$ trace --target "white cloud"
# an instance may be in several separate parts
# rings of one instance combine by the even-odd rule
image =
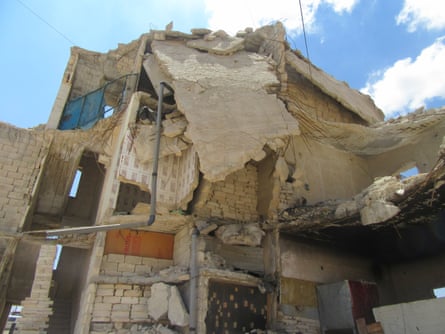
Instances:
[[[404,0],[404,4],[403,8],[396,18],[397,25],[403,24],[407,24],[408,28],[408,31],[413,32],[419,28],[424,27],[429,30],[434,29],[440,29],[445,27],[445,3],[437,0]]]
[[[283,22],[287,29],[292,31],[301,32],[302,28],[301,22],[299,0],[276,0],[272,3],[270,2],[250,0],[228,0],[224,1],[218,0],[205,0],[206,10],[209,14],[209,27],[212,29],[223,29],[232,34],[249,26],[255,28],[278,20]],[[319,7],[323,4],[331,6],[335,12],[341,14],[345,12],[350,13],[358,0],[304,0],[302,3],[303,14],[305,23],[305,28],[309,31],[313,30],[315,22],[316,13]]]
[[[361,91],[372,96],[376,104],[384,111],[387,116],[391,116],[395,113],[399,113],[403,114],[425,105],[427,101],[436,98],[445,98],[445,55],[445,35],[435,41],[433,44],[422,50],[415,60],[411,58],[407,58],[399,60],[386,70],[375,73]]]

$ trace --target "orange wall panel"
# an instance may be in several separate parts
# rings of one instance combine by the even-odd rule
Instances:
[[[155,258],[162,259],[173,259],[174,235],[170,234],[154,232],[141,231],[126,229],[121,230],[115,230],[107,232],[107,236],[106,240],[104,253],[107,254],[111,253]]]

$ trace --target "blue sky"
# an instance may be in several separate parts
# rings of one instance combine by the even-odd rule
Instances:
[[[91,50],[104,52],[117,47],[118,43],[127,43],[152,29],[163,29],[170,21],[174,21],[174,29],[187,32],[192,28],[207,27],[215,30],[222,29],[232,34],[246,27],[258,27],[280,19],[286,25],[290,44],[306,54],[302,30],[299,4],[298,0],[279,0],[269,1],[247,0],[165,0],[161,1],[149,0],[95,0],[62,1],[58,0],[3,0],[0,4],[0,95],[1,99],[0,120],[21,127],[32,127],[47,121],[73,44]],[[404,114],[422,106],[429,108],[445,105],[445,3],[435,0],[301,0],[304,16],[310,58],[314,64],[340,80],[345,81],[352,87],[371,95],[388,117]]]

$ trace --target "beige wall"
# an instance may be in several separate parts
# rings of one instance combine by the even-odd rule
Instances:
[[[25,221],[26,216],[34,203],[34,196],[37,189],[44,164],[50,140],[49,135],[46,140],[41,133],[31,130],[19,129],[4,123],[0,123],[0,226],[0,230],[10,232],[15,232],[21,230]]]
[[[381,299],[383,305],[413,301],[423,299],[434,298],[433,289],[445,287],[445,271],[442,269],[445,265],[445,256],[440,254],[435,256],[393,265],[387,267],[384,273],[383,280],[384,285],[379,282]]]
[[[437,161],[439,148],[442,142],[445,131],[445,124],[438,124],[417,137],[417,142],[405,146],[379,155],[367,158],[370,172],[373,177],[389,175],[392,175],[401,171],[406,167],[410,168],[413,164],[416,165],[420,172],[429,172]]]
[[[282,276],[292,278],[319,283],[331,283],[346,280],[357,280],[374,281],[374,276],[372,270],[372,264],[370,260],[352,254],[344,253],[332,248],[327,248],[311,244],[293,241],[292,239],[282,236],[280,242]]]
[[[282,188],[281,204],[281,208],[293,206],[300,199],[304,197],[309,205],[317,202],[332,199],[348,199],[358,193],[372,183],[372,179],[368,172],[367,161],[353,154],[336,149],[309,139],[305,140],[301,137],[294,137],[287,149],[285,156],[286,161],[297,169],[302,171],[301,177],[297,181],[301,185],[291,193],[287,193],[286,185]]]

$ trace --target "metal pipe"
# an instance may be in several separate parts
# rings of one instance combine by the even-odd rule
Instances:
[[[164,87],[171,91],[173,94],[173,90],[171,86],[164,82],[160,82],[160,95],[158,101],[156,124],[156,138],[154,155],[153,160],[152,178],[151,187],[150,215],[148,221],[144,222],[127,223],[93,226],[86,226],[70,228],[48,230],[32,231],[23,232],[26,234],[46,234],[46,236],[56,236],[70,234],[84,234],[102,231],[126,228],[134,228],[138,227],[149,226],[153,224],[156,218],[157,181],[159,157],[161,134],[161,128],[163,108],[163,95]]]
[[[163,105],[164,87],[166,87],[171,90],[172,90],[169,85],[162,81],[160,84],[160,93],[158,99],[157,113],[156,122],[156,141],[155,146],[153,166],[152,175],[151,189],[152,191],[151,195],[150,214],[147,224],[149,226],[153,224],[155,220],[156,216],[156,208],[157,186],[157,178],[159,158],[160,145],[161,135],[161,131],[162,113]]]
[[[197,298],[197,289],[198,277],[199,273],[197,259],[197,247],[199,232],[198,228],[194,227],[192,232],[191,241],[190,267],[190,292],[189,311],[190,315],[189,324],[189,333],[192,334],[196,333],[197,321],[197,316],[198,312],[197,307],[198,303]]]

